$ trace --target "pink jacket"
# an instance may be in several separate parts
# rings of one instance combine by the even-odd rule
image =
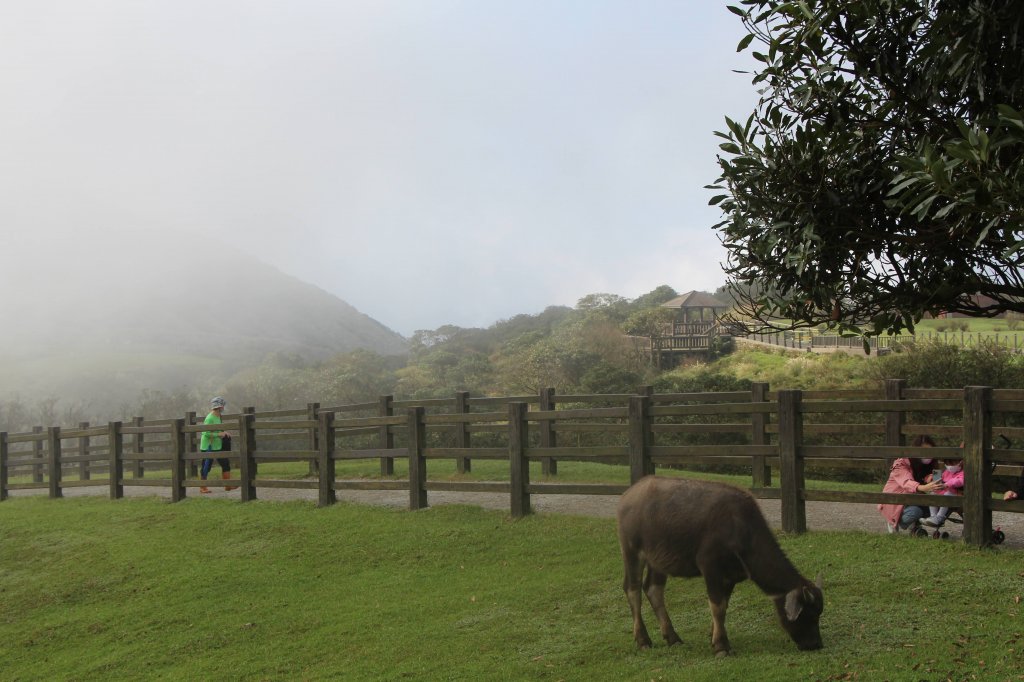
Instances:
[[[943,469],[941,476],[945,486],[942,492],[945,495],[962,495],[964,484],[964,474],[963,470],[953,473]]]
[[[882,492],[887,493],[916,493],[921,483],[914,479],[910,461],[908,458],[899,458],[893,462],[889,477]],[[879,504],[877,507],[883,517],[891,524],[896,526],[903,512],[905,505],[887,504]]]

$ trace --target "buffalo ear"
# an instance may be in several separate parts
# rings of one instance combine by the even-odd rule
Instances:
[[[799,616],[803,609],[802,592],[802,588],[796,588],[788,592],[785,598],[785,610],[786,616],[789,621],[795,621]]]

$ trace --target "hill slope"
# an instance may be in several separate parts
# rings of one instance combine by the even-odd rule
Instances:
[[[144,388],[157,389],[212,385],[243,367],[259,362],[270,353],[294,354],[313,361],[363,347],[386,356],[406,352],[406,339],[337,297],[248,256],[204,239],[199,249],[195,239],[170,240],[164,245],[134,248],[131,241],[110,237],[106,243],[59,243],[12,260],[15,265],[0,272],[0,398],[54,396],[67,400],[126,399]],[[108,255],[104,258],[79,256],[84,253]]]

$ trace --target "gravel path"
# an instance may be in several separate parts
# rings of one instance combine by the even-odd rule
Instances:
[[[873,504],[822,502],[807,502],[806,507],[808,530],[859,530],[872,533],[886,533],[885,523]],[[531,496],[531,502],[534,512],[613,518],[618,497],[605,495],[571,495],[551,494]],[[427,502],[433,506],[456,504],[476,505],[487,509],[509,512],[509,498],[507,494],[430,491]],[[338,500],[397,508],[407,508],[409,500],[407,491],[345,491],[338,491]],[[1003,547],[1018,549],[1024,548],[1024,514],[993,512],[993,527],[1000,527],[1007,537]],[[258,489],[258,499],[274,501],[304,500],[317,501],[316,490],[274,489]],[[781,528],[781,502],[769,499],[758,501],[770,525],[776,529]],[[125,496],[154,496],[169,497],[169,489],[125,485]],[[107,487],[64,488],[65,497],[83,495],[107,495]],[[210,499],[239,497],[239,491],[225,492],[222,487],[211,486],[211,494],[201,496]],[[11,490],[11,496],[46,495],[45,490]],[[960,526],[949,524],[954,539],[960,537]],[[201,497],[197,489],[189,489],[189,497]]]

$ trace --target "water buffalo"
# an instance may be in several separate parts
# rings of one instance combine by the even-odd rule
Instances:
[[[818,621],[824,605],[820,579],[814,584],[804,578],[785,556],[752,495],[743,490],[719,483],[647,476],[626,490],[617,507],[618,534],[625,570],[623,587],[632,613],[634,638],[639,648],[651,647],[651,640],[641,616],[641,584],[659,621],[661,634],[669,645],[682,641],[674,629],[665,606],[664,589],[668,576],[689,577],[703,575],[712,615],[712,646],[718,657],[732,653],[725,627],[726,609],[735,584],[749,578],[773,600],[782,626],[802,651],[822,648]]]

